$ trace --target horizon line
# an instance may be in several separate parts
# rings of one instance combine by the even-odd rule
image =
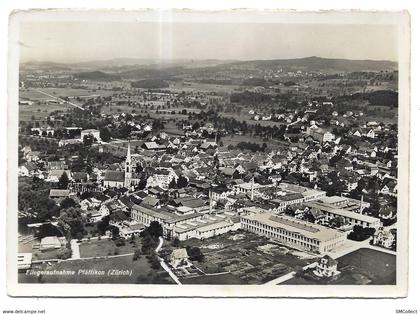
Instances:
[[[125,59],[150,61],[159,63],[159,61],[179,61],[177,62],[184,61],[210,61],[241,62],[264,61],[293,60],[306,59],[314,58],[330,60],[364,61],[387,62],[398,63],[398,60],[382,59],[352,59],[340,57],[325,57],[315,56],[300,57],[277,58],[273,58],[239,59],[230,59],[208,58],[175,58],[171,59],[151,58],[122,57],[119,57],[93,60],[93,59],[88,60],[70,61],[62,61],[40,60],[30,60],[18,62],[21,64],[30,63],[46,63],[69,64],[67,65],[85,63],[101,62],[123,60]]]

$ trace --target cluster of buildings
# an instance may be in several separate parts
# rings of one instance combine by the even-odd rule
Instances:
[[[379,216],[370,215],[371,204],[361,199],[352,198],[351,193],[357,190],[359,194],[371,193],[359,182],[372,179],[379,181],[379,187],[373,194],[380,198],[396,198],[398,191],[396,174],[398,157],[395,129],[372,121],[358,128],[346,124],[336,111],[332,112],[330,121],[311,120],[320,108],[333,108],[334,104],[326,101],[319,105],[312,102],[299,113],[292,110],[285,115],[262,115],[261,120],[283,120],[287,123],[284,135],[275,141],[281,142],[281,148],[254,153],[221,146],[217,139],[209,140],[207,135],[215,133],[224,135],[224,130],[219,130],[208,120],[193,130],[191,124],[182,125],[183,136],[172,136],[162,131],[153,135],[151,125],[126,119],[124,113],[116,115],[115,119],[132,128],[129,138],[137,132],[149,133],[143,140],[136,140],[135,148],[129,140],[125,152],[121,141],[117,148],[125,157],[114,163],[92,162],[89,169],[73,171],[79,156],[67,156],[55,161],[47,161],[41,152],[32,150],[30,146],[20,147],[24,161],[19,166],[19,176],[36,177],[52,184],[57,184],[65,173],[69,181],[66,188],[50,188],[49,197],[58,203],[65,198],[72,198],[85,214],[89,223],[97,223],[109,215],[111,224],[119,228],[121,236],[127,238],[138,234],[153,221],[160,222],[165,238],[184,240],[192,238],[204,239],[240,229],[259,234],[292,247],[320,254],[324,254],[338,249],[346,239],[346,233],[355,225],[378,230],[375,241],[386,247],[391,237],[383,232],[381,219],[396,216],[396,210],[381,211]],[[112,152],[112,143],[102,143],[98,129],[80,129],[80,137],[60,140],[59,146],[64,152],[68,145],[80,143],[89,135],[96,143],[89,148],[99,153]],[[160,106],[187,96],[167,93],[144,94],[143,103],[159,102]],[[54,136],[55,128],[33,128],[32,132],[42,136]],[[353,119],[360,118],[360,114],[346,112],[346,117]],[[193,95],[187,101],[203,101],[201,95]],[[333,187],[339,185],[345,187],[338,196]],[[248,112],[252,115],[257,115],[256,111]]]
[[[377,229],[381,228],[381,219],[368,215],[369,203],[342,196],[329,196],[316,185],[317,178],[335,170],[344,179],[350,177],[349,173],[360,178],[355,172],[363,167],[365,162],[344,146],[334,148],[344,152],[343,156],[348,156],[325,168],[318,164],[315,170],[315,163],[332,154],[323,152],[323,145],[330,143],[334,138],[324,138],[329,135],[323,132],[323,137],[318,140],[319,151],[300,145],[283,153],[272,152],[252,155],[219,147],[216,142],[197,139],[189,140],[160,135],[138,147],[134,154],[129,141],[124,161],[101,169],[95,167],[91,173],[70,171],[71,161],[48,162],[42,167],[48,171],[40,171],[39,160],[32,162],[30,146],[22,148],[26,162],[19,167],[19,174],[23,176],[36,176],[50,182],[58,182],[64,172],[69,179],[68,189],[51,189],[49,197],[57,201],[68,197],[73,198],[85,212],[89,222],[94,223],[107,216],[112,217],[110,222],[121,229],[121,236],[126,237],[138,234],[153,221],[157,221],[162,225],[165,238],[184,240],[191,238],[204,239],[231,231],[242,229],[266,236],[276,241],[299,249],[323,254],[339,247],[346,238],[346,232],[356,225]],[[283,172],[311,175],[308,181],[314,183],[309,186],[285,181]],[[380,167],[375,164],[375,173],[368,167],[365,176],[384,176],[386,183],[394,182],[386,165]],[[178,153],[168,153],[162,142],[173,145]],[[95,193],[95,197],[81,199],[80,195],[85,192]],[[95,130],[82,130],[85,135],[99,136]],[[331,220],[338,217],[343,222],[338,226],[330,224]],[[389,194],[394,191],[392,186],[387,190],[385,184],[380,193]],[[321,134],[317,128],[310,128],[311,135]]]

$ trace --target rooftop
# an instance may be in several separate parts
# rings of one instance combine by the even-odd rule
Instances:
[[[315,224],[293,218],[282,216],[274,215],[270,212],[266,212],[249,216],[245,216],[244,218],[255,221],[274,228],[280,228],[288,231],[294,233],[300,234],[308,238],[315,239],[321,241],[328,241],[332,239],[336,238],[342,235],[342,232],[337,231],[332,229]]]
[[[349,210],[345,210],[338,208],[331,207],[320,202],[316,201],[317,202],[311,202],[303,203],[306,205],[310,207],[316,208],[324,212],[328,212],[331,213],[345,217],[362,221],[369,223],[375,223],[380,220],[377,218],[365,215],[355,212]]]

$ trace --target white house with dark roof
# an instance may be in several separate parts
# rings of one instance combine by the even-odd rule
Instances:
[[[175,268],[176,268],[183,267],[181,266],[187,267],[192,264],[189,261],[189,257],[186,249],[184,248],[174,249],[170,256],[170,265]]]
[[[328,255],[324,255],[323,257],[316,262],[316,265],[314,270],[313,273],[319,277],[329,278],[337,276],[341,273],[337,270],[338,262],[332,258]]]

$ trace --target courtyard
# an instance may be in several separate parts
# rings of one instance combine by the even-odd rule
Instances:
[[[194,261],[194,265],[207,275],[191,277],[180,278],[181,282],[188,284],[202,283],[213,284],[262,284],[292,271],[298,270],[314,261],[316,256],[285,247],[266,238],[250,233],[243,231],[238,231],[203,240],[192,239],[182,242],[182,247],[191,246],[199,246],[204,256],[204,261],[200,263]]]

